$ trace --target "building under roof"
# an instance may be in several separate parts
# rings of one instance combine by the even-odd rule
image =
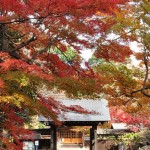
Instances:
[[[64,105],[67,106],[71,106],[76,105],[80,106],[84,109],[90,112],[94,111],[93,112],[95,113],[89,114],[84,114],[76,112],[71,111],[65,112],[67,111],[60,111],[60,115],[59,113],[58,118],[62,123],[62,125],[69,126],[92,126],[90,130],[90,150],[94,149],[93,148],[93,144],[92,142],[94,138],[95,134],[95,130],[97,130],[97,127],[99,123],[110,121],[110,116],[109,109],[107,106],[107,101],[103,99],[98,99],[94,100],[90,99],[70,99],[62,97],[57,97],[54,99],[60,102]],[[57,127],[53,121],[42,116],[39,116],[39,120],[40,122],[44,122],[46,125],[51,126],[51,130],[53,130],[52,134],[51,135],[51,139],[53,143],[52,144],[51,142],[52,148],[50,149],[57,150],[57,136],[56,131],[57,133]]]

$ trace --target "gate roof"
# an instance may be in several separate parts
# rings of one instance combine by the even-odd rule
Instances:
[[[63,124],[69,125],[73,124],[80,125],[90,125],[95,123],[98,124],[99,122],[103,122],[111,120],[110,119],[109,108],[107,106],[107,101],[104,99],[98,99],[94,100],[90,99],[69,99],[65,98],[67,99],[56,99],[59,101],[63,104],[67,106],[78,105],[85,109],[89,111],[89,112],[94,111],[95,113],[90,114],[86,114],[75,112],[70,111],[68,112],[60,111],[62,112],[58,115],[58,119],[63,122],[65,123]],[[49,123],[47,122],[51,123],[54,122],[50,119],[44,118],[43,116],[39,116],[39,121]]]

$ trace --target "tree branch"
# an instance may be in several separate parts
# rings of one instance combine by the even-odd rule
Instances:
[[[51,48],[51,47],[57,39],[58,38],[58,34],[54,39],[50,41],[48,45],[43,49],[37,52],[35,52],[35,55],[34,53],[32,59],[28,60],[28,63],[32,63],[37,57],[39,54],[49,51],[47,50]]]
[[[37,38],[34,34],[30,39],[25,42],[23,42],[17,47],[8,51],[11,53],[14,52],[24,47],[37,39]]]
[[[146,84],[148,77],[149,70],[148,65],[148,54],[147,53],[149,52],[146,52],[146,48],[144,48],[144,57],[143,55],[144,59],[144,63],[146,70],[145,76],[143,84],[143,88],[147,87],[146,86]]]
[[[150,98],[150,94],[146,93],[144,88],[143,90],[142,88],[141,92],[143,95]],[[149,87],[148,89],[150,89]]]

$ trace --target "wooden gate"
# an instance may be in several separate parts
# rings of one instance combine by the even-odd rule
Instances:
[[[59,142],[61,142],[63,144],[83,144],[83,133],[80,131],[76,132],[78,131],[74,131],[69,129],[62,129],[58,131],[58,138]]]

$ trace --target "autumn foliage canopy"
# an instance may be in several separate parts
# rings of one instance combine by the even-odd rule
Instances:
[[[126,0],[62,0],[34,0],[0,0],[0,117],[1,121],[0,124],[1,134],[7,133],[5,137],[0,135],[0,146],[7,149],[12,148],[20,150],[20,144],[19,140],[26,135],[28,131],[23,129],[24,123],[30,122],[30,116],[39,114],[52,119],[58,124],[61,124],[57,119],[57,115],[61,109],[68,111],[76,111],[86,113],[86,110],[66,107],[56,101],[52,98],[40,93],[42,88],[52,91],[59,92],[64,92],[68,97],[85,98],[97,98],[106,95],[106,99],[110,100],[110,105],[120,107],[130,113],[137,113],[140,109],[140,115],[148,115],[147,105],[149,104],[149,94],[147,93],[149,81],[147,76],[148,68],[146,72],[145,80],[143,80],[145,74],[135,69],[132,71],[125,66],[130,55],[135,53],[129,47],[129,41],[138,41],[140,36],[135,30],[142,31],[143,29],[137,18],[142,16],[135,17],[125,20],[129,14],[135,12],[131,5],[130,8]],[[86,63],[80,55],[83,50],[92,50],[94,57],[98,60],[100,59],[102,63]],[[117,34],[115,38],[110,38],[113,34]],[[149,63],[144,61],[147,68]],[[131,23],[134,19],[136,23]],[[135,104],[132,109],[131,104]],[[129,32],[130,30],[135,32]]]

